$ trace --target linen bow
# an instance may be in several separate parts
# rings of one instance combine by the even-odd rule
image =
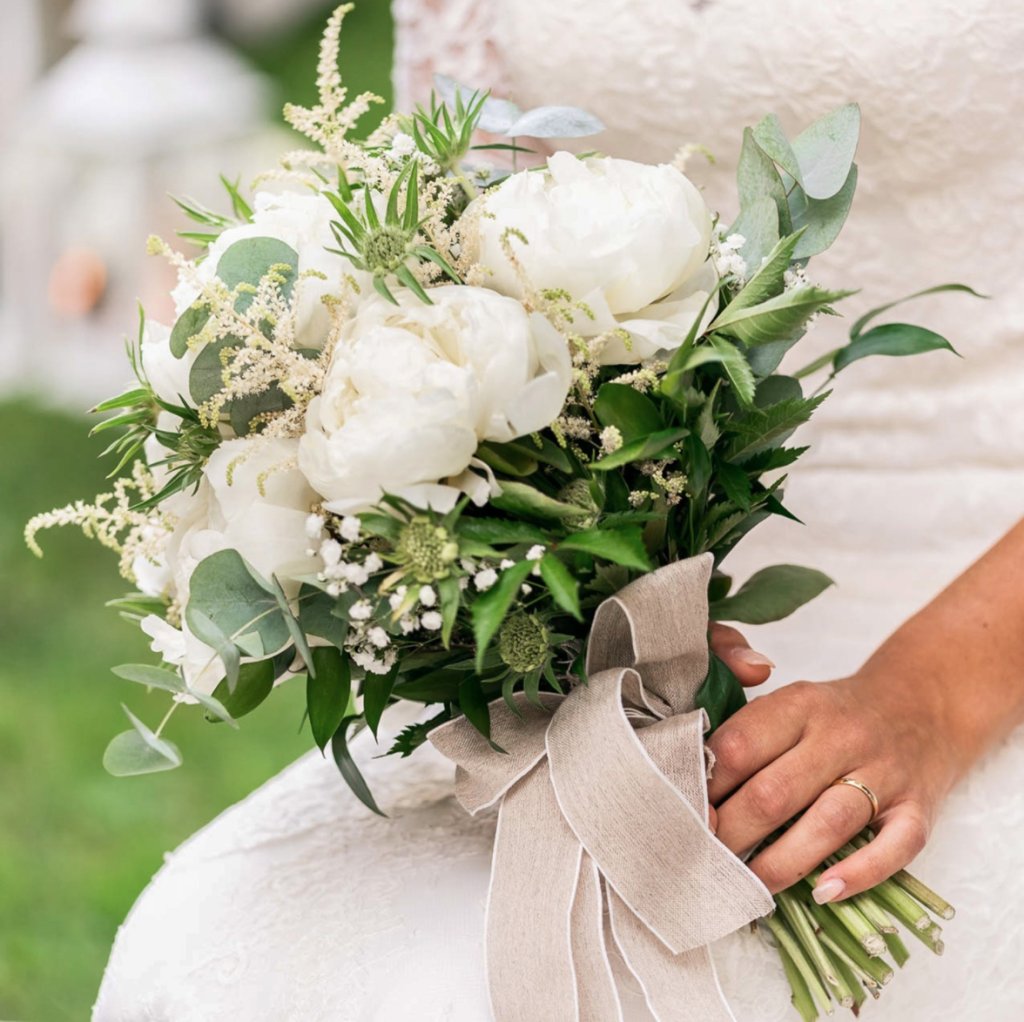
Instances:
[[[622,1012],[607,953],[612,940],[639,983],[657,1022],[723,1022],[734,1019],[718,983],[708,943],[773,910],[773,900],[765,887],[709,830],[704,745],[707,717],[694,700],[707,671],[707,587],[713,559],[704,554],[641,577],[598,606],[588,644],[587,679],[565,696],[542,694],[543,710],[517,695],[518,716],[500,701],[491,703],[491,737],[508,755],[497,753],[464,716],[433,730],[429,740],[456,765],[456,798],[472,814],[500,802],[486,922],[486,959],[491,1003],[496,1022],[621,1022]]]

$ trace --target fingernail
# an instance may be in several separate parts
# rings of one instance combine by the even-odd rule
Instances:
[[[765,655],[748,647],[739,647],[730,651],[731,656],[747,664],[755,666],[766,666],[774,669],[776,665]]]
[[[841,896],[846,888],[846,883],[842,879],[836,878],[832,878],[819,882],[815,887],[813,891],[813,898],[817,904],[822,905],[833,901]]]

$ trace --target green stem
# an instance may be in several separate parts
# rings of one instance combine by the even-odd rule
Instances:
[[[881,935],[857,907],[849,901],[828,902],[826,906],[849,931],[871,957],[878,957],[886,951],[886,945]],[[805,878],[813,890],[821,876],[821,870],[812,870]]]
[[[846,957],[859,973],[862,973],[879,986],[887,984],[893,977],[893,970],[885,960],[870,956],[859,942],[825,906],[810,903],[808,907],[823,937],[827,936]]]
[[[889,916],[872,896],[873,892],[869,891],[855,896],[851,900],[861,912],[871,925],[882,935],[894,933],[899,933]]]
[[[889,951],[896,963],[898,967],[902,968],[910,958],[910,953],[905,944],[898,934],[889,934],[883,934]]]
[[[956,911],[952,905],[905,870],[900,870],[891,878],[897,885],[919,902],[945,920],[953,920]]]
[[[920,905],[891,880],[886,880],[871,891],[872,895],[887,908],[890,913],[895,916],[897,920],[909,928],[921,931],[927,931],[932,926],[932,919]]]
[[[923,931],[911,928],[910,932],[935,954],[941,956],[944,952],[944,943],[941,939],[941,927],[933,923],[929,930]]]
[[[156,737],[159,738],[165,726],[180,703],[173,701],[170,707],[161,721],[154,733]]]
[[[777,914],[764,919],[778,946],[788,953],[809,989],[828,1016],[834,1014],[829,995],[823,986],[815,969],[805,955],[799,943]]]
[[[834,958],[836,966],[842,978],[850,990],[853,1003],[851,1007],[855,1015],[859,1013],[859,1009],[867,999],[867,991],[862,983],[861,979],[842,956],[837,954]]]
[[[781,910],[787,922],[806,952],[824,983],[833,986],[839,981],[826,954],[817,939],[814,928],[802,910],[800,905],[792,891],[782,891],[775,895],[775,901]]]
[[[781,959],[786,976],[792,991],[791,1002],[800,1015],[804,1022],[813,1022],[820,1017],[806,981],[789,953],[780,945],[777,949]]]

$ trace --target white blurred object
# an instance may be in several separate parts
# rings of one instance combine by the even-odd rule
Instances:
[[[228,48],[197,34],[203,22],[199,0],[161,0],[160,4],[123,0],[77,0],[67,22],[81,42],[31,88],[12,124],[0,198],[0,292],[5,330],[0,346],[0,389],[33,389],[83,407],[125,381],[127,370],[119,338],[134,331],[137,299],[141,298],[154,319],[167,314],[166,291],[172,280],[167,265],[144,256],[145,237],[155,231],[170,237],[182,221],[165,193],[193,194],[202,201],[222,207],[226,204],[215,174],[244,172],[243,183],[274,161],[265,116],[270,109],[265,81]],[[63,287],[91,293],[92,302],[52,301],[52,289]],[[89,281],[68,279],[77,266],[89,271]],[[67,259],[68,252],[86,253],[89,258]]]
[[[220,20],[233,35],[249,38],[258,37],[302,21],[317,11],[328,11],[332,5],[324,0],[290,0],[286,3],[276,0],[215,0]],[[387,2],[387,0],[361,0],[362,4]]]

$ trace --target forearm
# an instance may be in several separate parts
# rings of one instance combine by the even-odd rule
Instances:
[[[858,672],[868,692],[876,685],[890,707],[895,697],[906,696],[909,711],[929,713],[957,757],[957,775],[962,774],[987,749],[1024,720],[1024,520],[934,600],[893,634]]]

